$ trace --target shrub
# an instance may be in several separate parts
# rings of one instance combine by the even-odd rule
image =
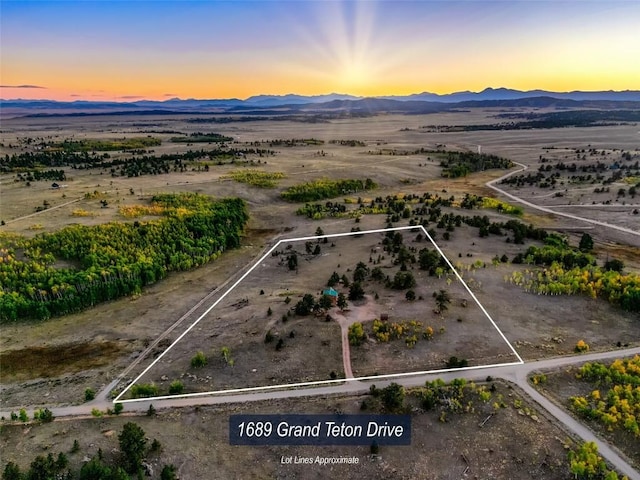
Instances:
[[[158,453],[159,452],[162,450],[162,446],[160,442],[156,439],[154,439],[151,444],[150,448],[150,452]]]
[[[39,421],[43,423],[47,423],[53,421],[54,417],[53,414],[48,408],[44,408],[34,412],[34,419]]]
[[[391,287],[391,288],[401,290],[410,289],[416,286],[416,282],[414,277],[411,272],[406,272],[400,271],[395,274]]]
[[[604,267],[605,271],[615,271],[621,273],[624,268],[624,263],[621,261],[617,259],[613,259],[605,262]]]
[[[169,394],[173,395],[182,393],[184,389],[184,387],[183,383],[179,380],[175,380],[170,384],[169,389]]]
[[[574,352],[580,353],[585,352],[589,350],[589,345],[583,340],[579,340],[576,345],[574,350],[576,351]]]
[[[397,411],[402,408],[404,403],[405,393],[404,387],[396,383],[392,383],[386,387],[381,390],[381,396],[382,402],[384,406],[387,411]]]
[[[360,322],[354,322],[348,329],[348,334],[349,344],[354,346],[358,346],[364,341],[365,335],[363,327]]]
[[[164,466],[161,472],[160,479],[163,480],[177,480],[177,476],[175,466],[171,464],[172,465],[164,465]]]
[[[468,366],[468,361],[465,359],[459,359],[455,356],[451,356],[447,363],[447,367],[450,368],[463,368]]]
[[[231,352],[229,348],[225,346],[224,345],[221,349],[221,354],[224,360],[227,365],[232,366],[234,365],[234,360],[231,356]]]
[[[202,351],[198,351],[194,357],[192,357],[191,362],[191,366],[195,368],[199,368],[205,366],[207,363],[207,359],[203,352]]]
[[[133,398],[148,397],[157,396],[159,392],[158,388],[155,384],[152,383],[148,384],[136,384],[131,387],[131,394]]]
[[[84,394],[85,401],[92,401],[95,397],[95,391],[91,388],[86,388]]]
[[[532,376],[532,383],[535,385],[546,383],[547,379],[547,376],[544,374],[536,374]]]

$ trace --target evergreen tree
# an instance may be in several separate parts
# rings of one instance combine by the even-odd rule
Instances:
[[[172,465],[165,465],[162,470],[161,473],[160,479],[163,480],[177,480],[177,476],[175,466],[171,464]]]
[[[120,450],[123,456],[123,465],[126,471],[131,472],[135,472],[140,468],[144,457],[146,444],[145,434],[142,428],[133,422],[129,422],[124,425],[119,437]]]
[[[581,238],[579,244],[579,250],[583,252],[589,252],[593,249],[594,245],[594,243],[593,239],[588,233],[584,233]]]
[[[8,462],[5,467],[4,472],[3,470],[2,480],[22,480],[23,478],[22,473],[21,475],[20,468],[16,464],[12,462]]]
[[[337,305],[341,310],[345,310],[348,306],[347,300],[345,295],[343,293],[339,293],[337,301]]]
[[[360,299],[364,298],[364,294],[365,294],[364,290],[359,282],[354,282],[351,286],[349,290],[349,294],[348,299],[352,301],[360,300]]]

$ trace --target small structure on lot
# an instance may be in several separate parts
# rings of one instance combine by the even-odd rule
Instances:
[[[385,313],[381,314],[381,318],[380,316],[381,321],[388,321],[389,319],[389,315],[388,313]]]
[[[334,307],[337,303],[338,293],[334,288],[330,287],[331,288],[324,289],[322,293],[327,296],[330,297],[332,304]]]

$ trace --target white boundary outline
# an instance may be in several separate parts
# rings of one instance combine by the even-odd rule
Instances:
[[[168,347],[148,366],[114,399],[113,403],[127,403],[157,400],[187,398],[201,396],[251,392],[280,389],[314,386],[365,380],[394,378],[418,375],[441,373],[524,364],[523,360],[502,332],[471,290],[447,257],[422,225],[396,227],[372,230],[319,235],[295,238],[281,239],[258,260],[202,314]],[[448,265],[496,330],[518,360],[514,362],[458,368],[450,368],[424,371],[357,377],[349,379],[341,379],[305,382],[288,384],[240,388],[207,392],[201,392],[119,400],[123,395],[160,360],[215,307],[283,242],[293,242],[306,241],[325,238],[331,238],[397,231],[410,230],[412,229],[421,229]]]

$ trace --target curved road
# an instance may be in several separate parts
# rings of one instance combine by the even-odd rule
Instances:
[[[585,441],[595,442],[601,455],[620,472],[631,480],[640,480],[640,473],[634,469],[619,451],[600,438],[562,409],[542,395],[527,382],[528,375],[534,370],[551,369],[588,361],[605,360],[640,354],[640,347],[626,349],[556,358],[519,364],[463,369],[446,372],[386,378],[362,380],[354,379],[340,380],[320,386],[312,387],[303,385],[277,390],[269,386],[251,391],[230,391],[226,394],[186,395],[180,398],[170,397],[161,397],[151,400],[123,400],[127,411],[136,412],[145,412],[153,402],[155,408],[167,408],[258,401],[283,398],[298,398],[312,396],[355,394],[366,393],[374,382],[387,384],[393,381],[407,387],[419,386],[438,378],[448,381],[459,378],[476,381],[484,381],[488,375],[514,383],[520,388],[545,410],[563,424],[565,428]],[[537,210],[556,215],[609,228],[640,237],[640,231],[556,211],[550,208],[537,205],[505,191],[494,185],[502,180],[527,169],[526,165],[516,162],[522,168],[487,182],[486,186],[503,195],[517,202]],[[96,408],[104,410],[113,404],[106,398],[112,387],[120,381],[136,364],[132,364],[123,372],[91,402],[76,406],[52,408],[57,421],[63,421],[67,418],[90,417],[92,409]],[[231,280],[230,278],[226,283],[213,290],[170,327],[150,348],[172,331]],[[0,412],[5,418],[9,418],[10,412]],[[34,411],[29,411],[31,417]]]
[[[513,162],[522,167],[521,169],[508,173],[496,179],[490,181],[485,184],[486,186],[503,195],[517,202],[532,208],[548,213],[589,223],[596,225],[602,226],[637,236],[640,236],[640,230],[632,230],[632,229],[599,221],[570,214],[559,212],[550,208],[541,206],[527,201],[496,186],[495,184],[517,173],[523,172],[528,169],[527,165],[522,164],[518,162]]]
[[[145,412],[152,402],[156,409],[259,401],[277,399],[366,393],[374,382],[383,385],[395,382],[407,387],[421,386],[427,381],[432,381],[438,378],[448,382],[456,378],[464,378],[471,381],[484,381],[488,375],[514,383],[520,388],[569,431],[583,440],[595,442],[601,455],[620,472],[631,480],[640,480],[640,472],[634,469],[623,455],[561,408],[543,396],[527,382],[528,375],[533,371],[551,369],[591,361],[596,361],[640,355],[640,347],[554,358],[518,364],[461,369],[446,372],[388,378],[361,380],[339,380],[331,384],[314,387],[281,389],[277,390],[267,387],[258,390],[215,395],[207,394],[200,396],[196,394],[185,395],[180,398],[170,397],[161,397],[151,400],[123,400],[127,412]],[[104,409],[113,407],[110,401],[100,399],[83,405],[55,408],[53,412],[57,421],[63,421],[67,418],[90,417],[92,408]],[[0,412],[5,418],[9,418],[9,412]]]

